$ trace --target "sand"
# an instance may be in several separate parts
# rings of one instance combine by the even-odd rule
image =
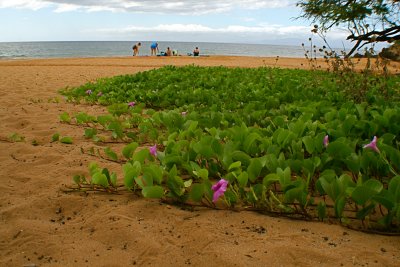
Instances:
[[[64,184],[72,184],[72,175],[87,173],[87,166],[90,161],[97,161],[103,166],[120,172],[120,165],[81,153],[81,149],[94,145],[83,138],[83,128],[60,123],[59,116],[63,111],[97,113],[103,111],[102,107],[66,103],[58,90],[67,86],[75,86],[104,77],[138,72],[166,65],[184,65],[188,64],[238,66],[251,67],[267,65],[296,68],[307,67],[307,62],[302,59],[271,58],[227,57],[213,56],[196,58],[185,57],[165,58],[154,58],[146,57],[26,60],[20,61],[0,61],[0,266],[7,266],[232,266],[400,266],[400,237],[376,235],[351,230],[339,225],[272,217],[252,212],[219,211],[207,209],[188,210],[124,193],[120,195],[100,194],[83,195],[79,193],[67,194],[60,191]],[[50,142],[54,132],[73,137],[74,141],[72,145]],[[9,142],[7,137],[16,132],[25,138],[25,142]],[[400,70],[399,65],[393,64],[394,71]]]

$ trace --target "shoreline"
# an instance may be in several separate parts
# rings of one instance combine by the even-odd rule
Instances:
[[[234,56],[227,56],[211,55],[209,56],[201,56],[197,57],[189,56],[174,56],[170,57],[160,56],[140,56],[134,57],[130,56],[116,57],[77,57],[55,58],[6,59],[0,59],[0,66],[75,66],[105,66],[128,67],[144,67],[155,68],[169,65],[182,66],[194,64],[200,66],[215,66],[238,67],[272,67],[298,69],[316,69],[327,70],[329,66],[324,58],[318,58],[315,62],[305,58],[289,57]],[[362,71],[368,63],[367,59],[352,58],[351,61],[354,65],[355,71]],[[400,62],[388,61],[388,69],[391,74],[400,74]],[[371,59],[373,63],[376,59]]]

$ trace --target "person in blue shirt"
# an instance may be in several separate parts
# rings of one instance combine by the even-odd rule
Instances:
[[[156,56],[159,51],[158,47],[158,43],[157,42],[153,42],[150,47],[151,47],[151,55],[155,54],[154,55]]]

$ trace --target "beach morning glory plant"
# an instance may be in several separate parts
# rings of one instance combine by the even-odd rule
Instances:
[[[228,182],[227,180],[223,179],[221,179],[218,183],[214,184],[211,188],[214,192],[213,197],[213,202],[215,202],[222,196],[223,196],[227,188]]]
[[[157,155],[157,148],[156,143],[155,145],[150,147],[149,150],[151,155],[152,154],[155,158]]]
[[[88,95],[91,95],[92,93],[92,89],[91,91],[90,89],[86,91],[87,96]]]
[[[327,135],[325,135],[323,142],[324,147],[327,147],[329,143],[329,136]]]
[[[363,146],[364,150],[365,148],[369,148],[373,150],[378,153],[380,153],[380,152],[377,146],[377,138],[375,135],[373,139],[369,144]]]
[[[133,102],[129,102],[128,105],[130,107],[134,107],[136,103],[132,101]]]

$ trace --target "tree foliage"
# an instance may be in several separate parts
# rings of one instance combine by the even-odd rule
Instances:
[[[318,23],[320,30],[325,31],[338,26],[345,26],[350,32],[347,39],[355,43],[348,55],[350,55],[356,50],[367,44],[378,42],[392,42],[400,39],[400,0],[312,0],[307,1],[301,1],[296,4],[302,9],[303,13],[301,17],[309,19],[314,23]]]

